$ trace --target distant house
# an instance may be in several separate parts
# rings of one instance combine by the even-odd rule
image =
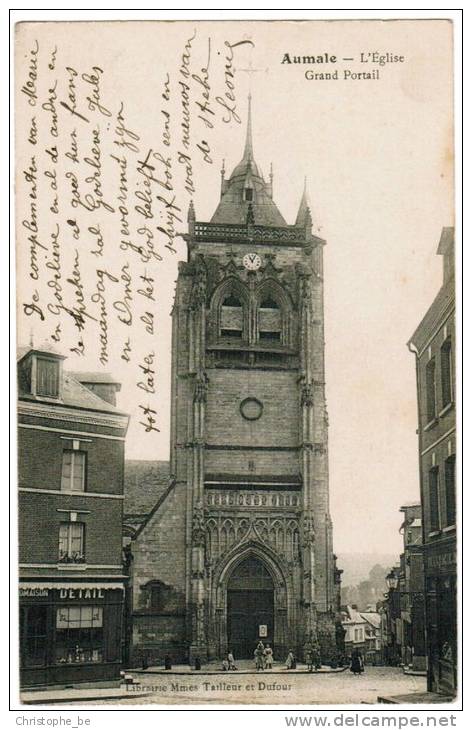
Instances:
[[[348,605],[343,608],[342,615],[342,626],[346,632],[345,637],[345,651],[349,656],[355,648],[359,651],[363,657],[366,664],[378,664],[381,660],[381,619],[379,614],[375,612],[359,612],[354,604],[353,606]]]
[[[361,612],[360,615],[366,623],[365,628],[365,659],[368,664],[377,664],[381,662],[382,656],[381,629],[381,618],[380,614],[374,611],[368,611],[366,612]]]

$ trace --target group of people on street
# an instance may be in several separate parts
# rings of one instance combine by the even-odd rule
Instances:
[[[259,641],[254,652],[254,656],[256,671],[259,671],[268,669],[272,669],[273,663],[273,651],[269,644],[264,645],[262,641]]]
[[[254,658],[256,671],[261,671],[272,669],[273,665],[273,652],[272,647],[268,644],[264,645],[262,641],[259,641],[254,651]],[[308,672],[318,671],[322,668],[321,659],[321,654],[318,644],[305,648],[305,660]],[[364,672],[364,664],[362,656],[358,649],[354,649],[350,659],[350,671],[357,676]],[[235,671],[237,668],[232,650],[229,650],[223,659],[222,664],[223,671]],[[288,670],[293,670],[297,668],[297,664],[294,652],[289,650],[284,667]]]
[[[233,671],[237,669],[232,651],[233,650],[229,650],[227,654],[224,658],[222,663],[222,667],[223,671]]]

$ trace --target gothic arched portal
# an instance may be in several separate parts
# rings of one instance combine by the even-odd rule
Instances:
[[[285,654],[288,645],[292,639],[289,629],[294,617],[289,617],[293,588],[287,579],[277,556],[268,546],[251,541],[225,555],[216,568],[213,577],[212,606],[216,629],[215,648],[220,658],[231,648],[236,659],[251,658],[259,638],[265,643],[270,643],[276,655],[281,656]],[[267,635],[263,637],[265,630],[259,627],[266,627]]]
[[[227,635],[228,647],[238,658],[250,658],[259,640],[273,645],[274,619],[274,586],[272,578],[264,564],[260,559],[250,556],[236,566],[231,575],[227,587]]]

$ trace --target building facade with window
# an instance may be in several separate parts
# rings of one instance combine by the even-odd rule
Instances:
[[[452,694],[457,689],[457,671],[456,490],[455,468],[456,454],[455,371],[455,301],[454,278],[454,228],[443,228],[437,253],[443,257],[443,283],[434,301],[408,343],[416,358],[419,450],[425,582],[427,647],[428,665],[428,688],[432,691]]]
[[[404,549],[400,559],[400,569],[398,575],[398,587],[400,594],[402,657],[402,663],[405,671],[424,672],[426,668],[424,575],[423,552],[423,543],[421,513],[421,504],[415,503],[401,506],[400,510],[404,516],[401,531],[403,533]]]
[[[356,606],[347,605],[342,612],[342,625],[345,632],[344,643],[346,656],[351,656],[354,649],[358,650],[362,656],[365,663],[372,665],[382,664],[381,626],[381,619],[380,614],[374,611],[359,612]]]
[[[223,656],[230,648],[237,659],[251,657],[259,639],[272,644],[275,656],[284,658],[290,648],[301,658],[307,645],[318,641],[324,658],[336,652],[335,619],[337,599],[328,490],[328,424],[325,397],[323,291],[323,240],[314,234],[306,192],[302,197],[294,224],[287,224],[274,201],[272,173],[267,182],[254,158],[250,112],[242,159],[227,179],[222,171],[220,201],[210,222],[197,222],[192,204],[188,212],[187,261],[180,263],[173,310],[170,478],[168,486],[132,540],[132,654],[135,665],[145,656],[156,663],[168,652],[175,661]]]
[[[115,395],[120,386],[108,377],[108,383],[99,396],[80,381],[80,374],[66,373],[63,368],[64,358],[51,350],[31,347],[20,350],[18,362],[18,434],[20,653],[21,686],[64,684],[117,678],[121,669],[124,580],[122,565],[122,534],[124,443],[129,418],[117,409]],[[100,383],[104,376],[98,374],[96,378]]]

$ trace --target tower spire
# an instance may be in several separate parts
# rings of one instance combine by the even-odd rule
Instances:
[[[251,109],[252,101],[251,92],[248,95],[248,111],[247,122],[246,139],[243,158],[244,161],[253,160],[253,154],[252,131],[252,114]]]
[[[272,175],[270,182],[265,182],[263,175],[254,158],[252,131],[252,100],[250,92],[248,98],[246,134],[242,157],[227,180],[221,174],[221,195],[220,202],[210,222],[237,223],[246,224],[248,204],[252,205],[252,216],[257,224],[275,226],[283,226],[287,224],[272,199]]]

